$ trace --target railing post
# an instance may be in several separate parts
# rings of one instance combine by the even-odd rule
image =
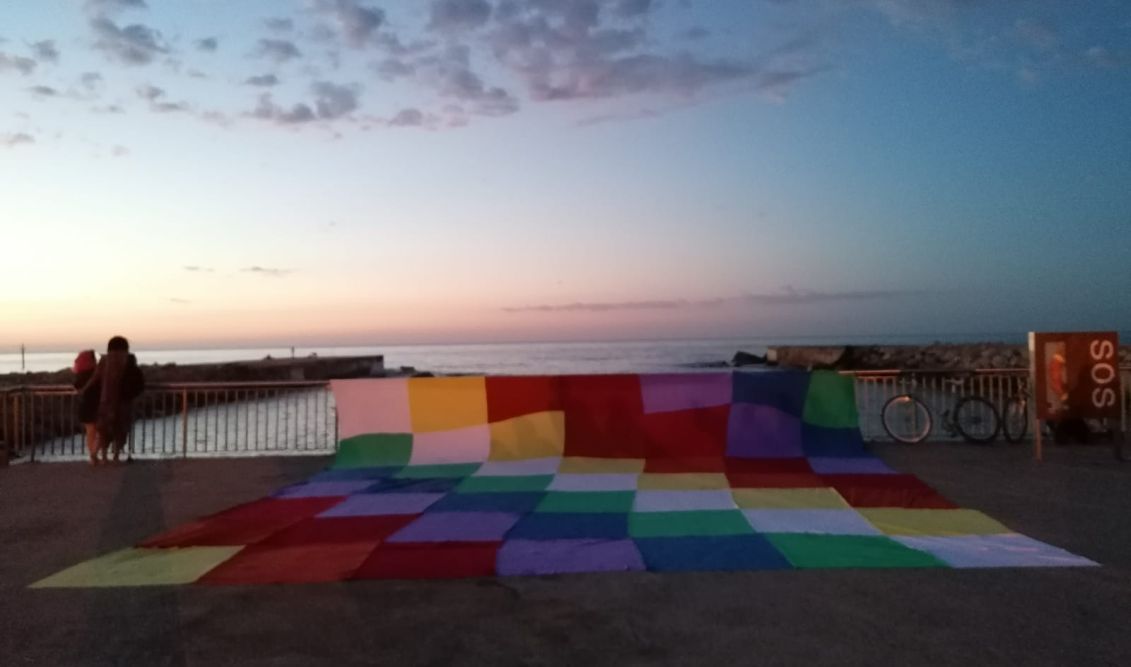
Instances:
[[[182,391],[182,457],[187,459],[188,453],[188,389],[184,388]]]

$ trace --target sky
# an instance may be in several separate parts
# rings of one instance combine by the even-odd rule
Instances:
[[[747,336],[928,335],[1131,327],[1131,3],[1117,0],[304,0],[5,0],[0,15],[0,348],[92,346],[119,332],[141,347],[600,340]]]

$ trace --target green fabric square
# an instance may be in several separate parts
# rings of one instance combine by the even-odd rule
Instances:
[[[912,549],[886,537],[775,533],[765,535],[776,548],[797,568],[898,568],[924,567],[947,567],[944,563],[930,554]]]
[[[853,378],[831,371],[814,371],[811,375],[803,413],[803,420],[812,425],[830,428],[858,428],[859,422],[855,394],[855,386]]]
[[[416,479],[435,478],[447,478],[466,477],[476,472],[482,463],[469,463],[465,464],[438,464],[406,466],[394,476],[398,478],[412,478]]]
[[[635,495],[634,491],[584,492],[562,492],[548,492],[534,511],[540,512],[561,513],[627,513],[631,510]]]
[[[634,538],[696,536],[753,534],[753,529],[740,511],[674,511],[672,512],[638,512],[629,515],[629,535]]]
[[[553,475],[544,475],[542,476],[491,476],[467,477],[456,487],[455,491],[465,493],[514,492],[523,492],[544,491],[553,479]]]
[[[390,466],[407,464],[410,458],[412,449],[412,434],[365,434],[341,440],[333,468],[357,468]]]

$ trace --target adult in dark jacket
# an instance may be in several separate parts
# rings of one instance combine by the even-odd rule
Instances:
[[[132,402],[144,391],[145,381],[135,356],[129,353],[129,343],[124,337],[116,336],[108,341],[107,352],[100,360],[95,373],[85,391],[89,391],[97,387],[99,394],[97,414],[97,427],[101,458],[105,461],[108,449],[112,449],[114,462],[119,460],[121,450],[127,442],[132,424]]]
[[[74,362],[73,368],[74,378],[74,386],[78,393],[76,405],[76,418],[83,427],[86,446],[88,450],[91,463],[98,464],[97,454],[99,449],[96,423],[98,407],[100,398],[97,386],[87,388],[96,371],[97,361],[94,350],[84,350],[79,353]]]

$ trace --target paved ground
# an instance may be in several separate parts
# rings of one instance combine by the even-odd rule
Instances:
[[[129,545],[163,528],[260,496],[323,466],[326,460],[293,458],[132,464],[125,468],[93,470],[81,464],[39,464],[0,469],[0,664],[190,664],[255,664],[594,665],[957,664],[1126,664],[1131,651],[1131,464],[1114,464],[1107,450],[1054,450],[1044,466],[1029,462],[1024,449],[925,445],[917,448],[884,447],[878,452],[894,466],[921,476],[960,504],[984,510],[1019,531],[1102,562],[1104,568],[986,571],[803,571],[661,575],[646,573],[434,582],[374,582],[297,586],[84,590],[28,590],[27,584],[99,553]]]

